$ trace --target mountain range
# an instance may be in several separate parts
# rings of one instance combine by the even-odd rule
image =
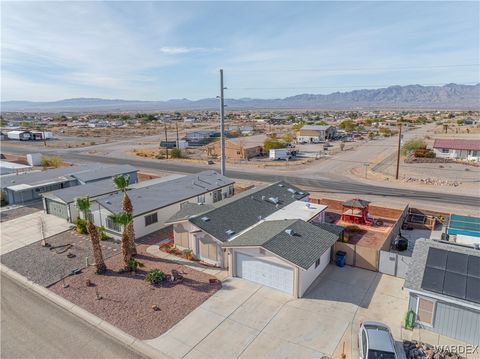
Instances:
[[[425,86],[417,85],[397,86],[375,89],[364,89],[347,92],[337,92],[325,95],[317,94],[301,94],[284,98],[268,99],[243,98],[239,99],[226,99],[225,104],[232,110],[292,109],[325,110],[330,110],[409,109],[480,110],[480,83],[475,85],[452,84],[441,86]],[[164,101],[144,101],[94,98],[75,98],[49,102],[17,101],[1,101],[1,112],[80,112],[149,111],[188,110],[217,110],[219,106],[219,100],[215,98],[207,98],[198,100],[180,99],[175,99]]]

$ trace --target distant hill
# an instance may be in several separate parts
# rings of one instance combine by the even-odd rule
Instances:
[[[398,86],[376,89],[364,89],[347,92],[337,92],[326,95],[304,94],[278,99],[256,99],[252,98],[234,99],[225,99],[229,109],[237,110],[260,109],[323,109],[327,110],[374,109],[425,109],[480,110],[480,84],[472,85],[448,84],[443,86],[424,86],[418,85]],[[10,101],[1,101],[1,108],[2,112],[44,112],[127,111],[205,110],[216,110],[219,106],[219,99],[209,98],[197,100],[179,99],[174,99],[166,101],[138,101],[115,99],[83,98],[77,98],[50,102]]]

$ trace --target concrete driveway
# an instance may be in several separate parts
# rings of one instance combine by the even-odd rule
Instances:
[[[370,294],[376,287],[380,274],[356,268],[348,267],[340,268],[330,265],[319,278],[305,298],[295,299],[284,293],[237,278],[230,278],[225,281],[222,289],[214,295],[169,331],[160,337],[146,342],[168,355],[177,358],[208,358],[212,357],[233,358],[286,358],[290,357],[319,358],[325,355],[332,357],[347,333],[362,303],[371,299]]]
[[[64,219],[52,215],[46,214],[42,211],[33,213],[4,222],[0,223],[1,237],[0,242],[1,246],[0,250],[0,254],[4,254],[32,243],[41,240],[42,236],[39,223],[43,219],[45,226],[45,237],[48,237],[57,234],[70,228],[71,224]]]

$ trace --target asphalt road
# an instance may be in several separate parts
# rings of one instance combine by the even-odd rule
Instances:
[[[345,180],[341,181],[337,180],[306,178],[293,175],[273,175],[256,172],[249,172],[230,170],[227,169],[226,175],[232,178],[265,182],[273,182],[281,180],[312,190],[335,193],[345,193],[355,195],[371,195],[396,198],[408,198],[412,200],[428,201],[437,203],[462,205],[474,207],[480,205],[480,200],[478,197],[436,192],[423,191],[372,185]],[[196,173],[206,169],[217,169],[216,166],[194,166],[162,161],[164,162],[156,162],[151,160],[133,159],[129,158],[125,159],[87,155],[75,153],[63,154],[64,158],[80,161],[108,163],[111,164],[130,164],[136,167],[161,171],[187,173]]]
[[[7,359],[16,358],[26,359],[31,358],[40,359],[89,358],[106,358],[110,359],[131,358],[143,358],[141,356],[94,327],[71,314],[34,292],[27,289],[6,276],[1,275],[1,358]]]
[[[227,176],[235,179],[265,182],[272,182],[284,180],[309,190],[330,193],[341,193],[355,195],[361,195],[380,196],[386,198],[398,198],[442,204],[453,204],[463,206],[476,207],[480,206],[480,198],[475,196],[469,196],[447,193],[416,190],[392,187],[368,184],[359,182],[340,176],[336,178],[334,170],[329,171],[332,178],[309,178],[293,173],[289,175],[274,175],[260,172],[231,170],[227,169]],[[78,149],[70,150],[51,149],[43,151],[37,149],[36,152],[43,152],[52,155],[58,155],[67,161],[80,162],[78,161],[112,164],[130,164],[138,168],[149,169],[159,171],[186,173],[196,173],[208,169],[220,170],[218,165],[197,165],[174,163],[166,161],[155,161],[146,159],[122,158],[99,156],[77,153]],[[33,152],[27,148],[2,145],[2,151],[9,153],[25,154]]]

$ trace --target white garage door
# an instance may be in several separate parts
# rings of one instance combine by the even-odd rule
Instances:
[[[293,294],[293,269],[270,262],[264,261],[257,258],[259,257],[253,257],[238,253],[236,254],[236,276],[264,285],[292,294]]]

